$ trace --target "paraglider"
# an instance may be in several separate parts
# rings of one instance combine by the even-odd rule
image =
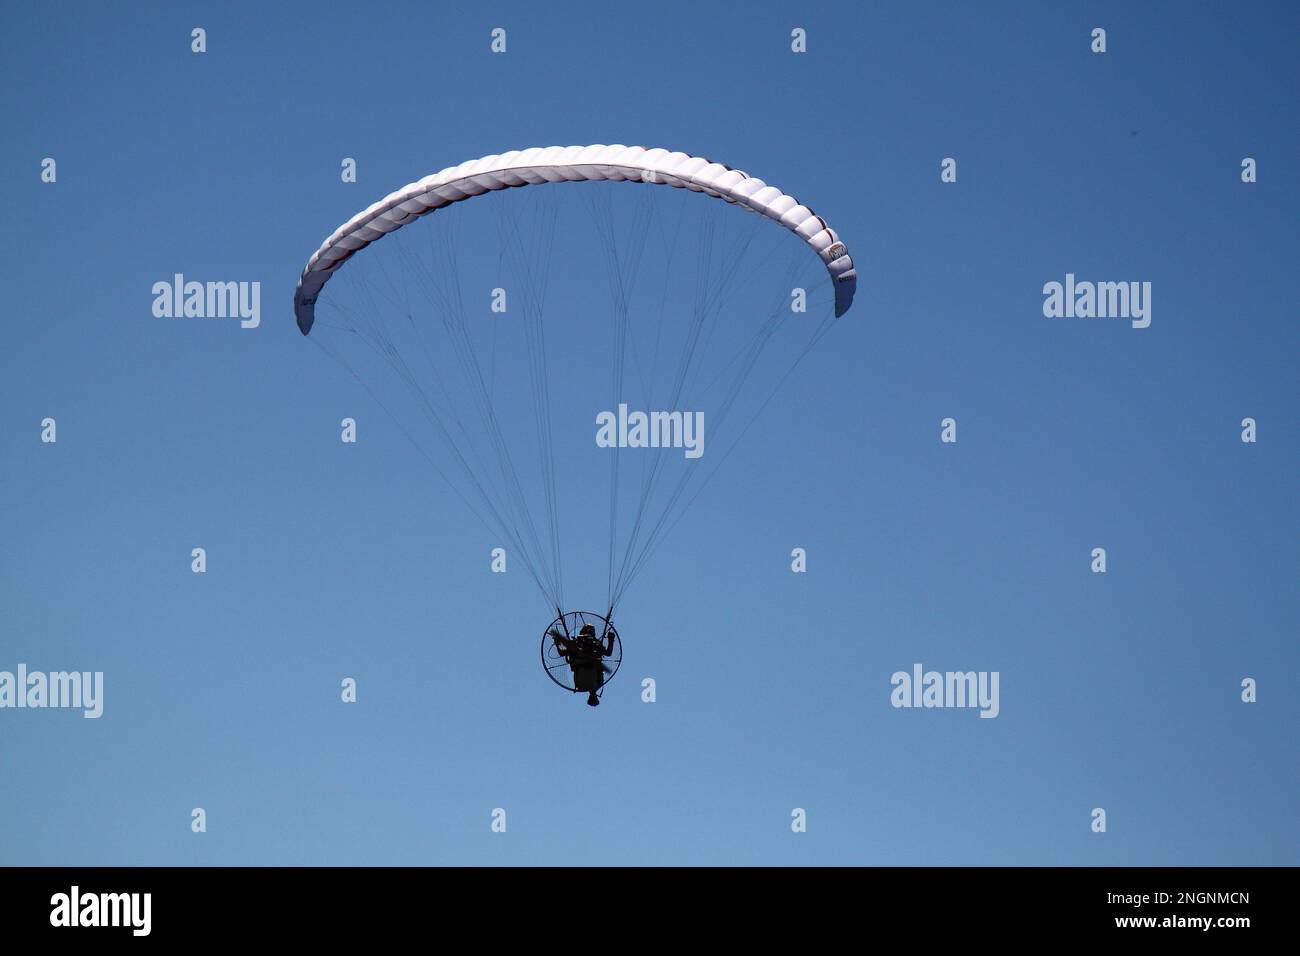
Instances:
[[[606,617],[590,612],[577,611],[561,615],[547,627],[542,644],[542,663],[549,677],[560,686],[575,693],[586,693],[589,706],[597,706],[605,686],[618,670],[622,653],[618,632]]]
[[[741,171],[685,153],[616,145],[527,148],[451,166],[399,189],[352,217],[326,239],[303,268],[293,300],[297,326],[359,381],[475,515],[517,555],[557,616],[542,634],[542,662],[551,679],[595,706],[621,663],[622,646],[611,619],[629,585],[791,372],[853,302],[857,273],[846,247],[826,221],[779,189]],[[574,486],[557,478],[556,460],[581,460],[583,476],[600,454],[609,460],[607,612],[564,611],[561,513],[594,504],[588,479]],[[545,317],[557,234],[563,236],[565,279],[584,258],[602,258],[610,297],[608,317],[591,309],[585,295],[571,297],[570,314],[601,319],[564,343],[565,375],[552,372],[547,343],[571,322]],[[662,185],[716,199],[783,226],[816,255],[812,258],[795,243],[763,253],[760,232],[726,215],[639,199],[616,215],[614,190],[594,185],[623,182]],[[691,424],[693,439],[672,459],[658,441],[592,440],[590,422],[619,420],[629,406],[650,422]],[[522,186],[584,182],[597,234],[589,257],[578,231],[556,226],[568,211],[541,189],[537,201],[507,199]],[[489,216],[439,214],[420,241],[391,238],[377,247],[392,251],[376,260],[371,252],[344,270],[356,254],[430,213],[495,192],[496,240],[478,241],[491,223]],[[492,288],[492,312],[510,315],[490,323],[466,301],[466,286]],[[608,407],[592,409],[591,368],[609,372]],[[704,468],[702,436],[707,414],[711,449],[721,433],[735,436]],[[675,367],[657,358],[679,324],[680,355]],[[740,417],[741,397],[753,397],[752,416],[728,433],[728,420]],[[519,463],[531,445],[538,451],[537,464],[522,470]],[[647,293],[637,280],[644,272],[657,276]],[[601,355],[588,354],[607,334],[610,347]],[[780,337],[797,337],[794,346],[769,348]],[[627,392],[640,388],[642,400],[628,406]],[[625,457],[641,454],[639,475]],[[556,407],[563,409],[562,428],[555,432]],[[642,261],[657,257],[658,268],[642,268]],[[820,277],[805,270],[820,261]],[[582,555],[595,553],[586,536]]]

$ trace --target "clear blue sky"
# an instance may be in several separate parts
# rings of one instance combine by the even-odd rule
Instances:
[[[0,864],[834,863],[863,864],[1297,864],[1297,333],[1297,8],[1294,4],[766,4],[719,4],[6,4],[0,19],[6,343],[0,354],[0,669],[104,670],[105,715],[0,710]],[[522,572],[488,573],[491,538],[345,376],[299,336],[289,303],[303,262],[339,223],[392,189],[450,164],[513,147],[596,142],[660,145],[713,157],[782,185],[831,219],[859,261],[859,298],[660,551],[620,612],[626,663],[595,712],[547,683],[536,658],[547,610]],[[1001,715],[891,709],[889,676],[913,665],[1001,672]],[[173,275],[262,282],[262,326],[153,317],[150,287]],[[1043,318],[1042,287],[1065,276],[1153,282],[1153,325]],[[336,437],[345,414],[366,427],[354,448]],[[358,705],[337,702],[343,675],[361,682]],[[957,446],[937,441],[942,417],[959,420]],[[506,27],[510,52],[491,56],[488,32]],[[358,158],[360,182],[339,182],[341,157]],[[791,27],[807,28],[809,53],[789,53]],[[1088,573],[1089,551],[1108,550],[1109,573]],[[1259,680],[1259,703],[1239,703],[1239,681]],[[1092,27],[1108,29],[1109,53],[1089,52]],[[809,573],[789,572],[794,546],[809,549]],[[190,549],[207,548],[207,574],[189,572]],[[507,809],[508,834],[488,832],[493,807]],[[957,158],[958,183],[940,184],[939,162]],[[1091,808],[1108,810],[1108,833],[1089,832]],[[39,443],[44,417],[58,419],[57,445]],[[1238,440],[1245,416],[1259,421],[1258,444]],[[58,184],[39,181],[42,158],[58,160]],[[190,53],[192,27],[207,29],[208,53]],[[808,833],[789,832],[793,807],[808,810]],[[190,833],[192,807],[206,808],[208,833]],[[1245,156],[1258,160],[1259,182],[1239,181]],[[657,704],[637,696],[645,676],[658,680]]]

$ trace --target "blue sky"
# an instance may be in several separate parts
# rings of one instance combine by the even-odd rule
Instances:
[[[6,346],[0,356],[0,669],[104,671],[105,714],[0,710],[0,864],[1297,864],[1296,331],[1297,8],[1286,4],[753,4],[740,17],[723,5],[183,5],[12,4],[1,15]],[[595,712],[546,682],[536,656],[548,609],[522,571],[489,574],[490,536],[352,382],[297,333],[289,302],[302,264],[336,225],[398,186],[462,160],[524,146],[597,142],[668,146],[741,167],[796,194],[833,223],[859,263],[858,301],[775,400],[638,580],[619,613],[626,661]],[[150,287],[174,275],[262,283],[262,325],[154,318]],[[891,708],[889,676],[914,665],[1001,673],[1001,714]],[[1153,324],[1044,318],[1041,288],[1065,277],[1152,282]],[[568,588],[577,606],[600,603],[605,576],[575,573]],[[339,443],[337,422],[350,414],[363,423],[358,445]],[[338,703],[341,677],[358,678],[360,702]],[[509,53],[489,53],[489,30],[507,28]],[[939,420],[958,420],[958,444],[939,443]],[[791,548],[808,549],[809,573],[790,573]],[[1259,703],[1239,702],[1242,677],[1259,681]],[[788,51],[793,26],[808,30],[808,54]],[[1090,551],[1107,548],[1108,573],[1088,573]],[[339,182],[343,156],[358,159],[359,182]],[[1089,31],[1107,28],[1108,53],[1090,53]],[[939,162],[957,159],[958,183],[939,183]],[[190,573],[191,548],[207,549],[208,573]],[[192,27],[207,29],[208,53],[190,53]],[[58,420],[58,444],[39,442],[44,417]],[[1107,809],[1107,833],[1089,832],[1091,808]],[[208,833],[190,833],[191,808],[207,810]],[[1259,182],[1241,183],[1242,158],[1258,160]],[[42,158],[57,159],[58,183],[40,182]],[[1245,416],[1259,422],[1258,443],[1238,439]],[[494,807],[508,811],[508,833],[489,832]],[[657,703],[640,702],[641,678],[657,680]],[[794,807],[807,809],[808,833],[790,832]]]

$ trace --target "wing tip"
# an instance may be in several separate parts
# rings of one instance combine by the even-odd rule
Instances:
[[[835,317],[840,318],[848,311],[852,304],[856,289],[856,275],[844,275],[836,282],[835,291]]]
[[[314,324],[314,298],[309,301],[302,298],[300,293],[296,293],[294,301],[294,309],[297,325],[303,337],[309,334]]]

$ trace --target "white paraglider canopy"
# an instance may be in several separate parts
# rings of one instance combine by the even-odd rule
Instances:
[[[471,160],[411,183],[365,209],[337,229],[310,258],[299,280],[294,302],[297,323],[304,336],[312,330],[315,300],[332,273],[357,251],[419,217],[449,204],[505,188],[536,184],[581,181],[628,181],[667,185],[704,193],[769,217],[802,238],[823,261],[835,285],[835,316],[842,316],[851,306],[856,286],[856,271],[844,244],[822,218],[779,189],[741,171],[699,157],[660,148],[597,145],[533,148]]]

